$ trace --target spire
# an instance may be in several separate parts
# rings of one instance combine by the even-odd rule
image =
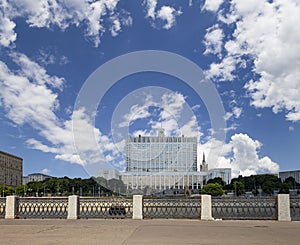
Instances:
[[[200,166],[200,171],[207,172],[208,170],[208,164],[206,164],[205,155],[204,151],[203,153],[203,157],[202,164]]]
[[[202,164],[205,164],[206,163],[205,158],[205,153],[203,151],[203,157]]]

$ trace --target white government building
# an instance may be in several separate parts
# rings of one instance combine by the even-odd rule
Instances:
[[[210,179],[217,177],[221,177],[226,183],[230,183],[231,179],[231,168],[213,169],[208,170],[208,165],[205,160],[205,156],[203,153],[203,159],[198,172],[197,166],[197,137],[171,136],[164,136],[164,129],[160,129],[157,136],[145,136],[131,137],[126,140],[126,171],[120,173],[120,177],[126,186],[128,191],[137,190],[142,190],[146,189],[150,192],[157,192],[165,190],[178,189],[201,189],[203,185]],[[105,170],[98,173],[104,177]]]

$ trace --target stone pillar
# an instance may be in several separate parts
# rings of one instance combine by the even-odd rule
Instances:
[[[213,220],[212,215],[212,205],[211,196],[209,195],[201,195],[201,220]]]
[[[79,196],[75,195],[73,195],[68,197],[68,214],[67,219],[78,219],[79,215]]]
[[[142,220],[143,218],[143,195],[134,195],[133,198],[133,215],[132,219]]]
[[[5,215],[5,219],[14,219],[18,218],[18,196],[7,196],[6,199]]]
[[[289,194],[279,194],[278,197],[278,221],[291,221],[290,210],[290,203]]]

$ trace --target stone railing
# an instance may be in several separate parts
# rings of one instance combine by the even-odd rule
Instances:
[[[249,198],[242,197],[238,198],[212,198],[212,215],[214,218],[229,219],[256,219],[254,220],[263,219],[272,219],[276,220],[278,218],[277,205],[277,197],[271,197]]]
[[[80,197],[79,210],[79,218],[132,218],[133,208],[133,203],[132,198],[96,198],[82,197],[81,199]]]
[[[196,198],[188,198],[180,199],[176,198],[176,199],[172,198],[154,199],[152,198],[143,200],[143,217],[146,218],[184,218],[197,219],[201,218],[201,201],[200,196]]]
[[[67,197],[55,197],[23,198],[15,196],[9,196],[5,198],[0,198],[0,218],[11,219],[20,218],[24,219],[37,218],[43,219],[44,218],[81,219],[99,218],[102,219],[121,218],[140,219],[148,218],[152,219],[159,218],[183,218],[207,220],[220,219],[274,219],[282,221],[300,220],[300,198],[292,197],[290,198],[288,194],[281,194],[276,197],[262,198],[213,198],[209,195],[202,195],[198,197],[164,198],[145,198],[141,195],[136,195],[131,198],[96,198],[80,197],[75,195]]]
[[[37,197],[31,197],[27,198],[19,198],[18,201],[18,208],[17,206],[18,214],[18,218],[67,218],[68,210],[68,198],[66,197],[53,197],[49,198]]]
[[[300,197],[292,197],[290,198],[290,202],[291,212],[290,210],[291,215],[291,219],[294,221],[300,221]]]
[[[6,202],[6,198],[0,197],[0,218],[4,218],[5,216],[5,210]]]

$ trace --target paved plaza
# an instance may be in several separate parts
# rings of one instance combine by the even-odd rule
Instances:
[[[300,222],[257,221],[207,221],[207,222],[196,220],[133,220],[115,219],[113,220],[0,220],[0,244],[88,244],[161,244],[220,244],[224,245],[228,244],[232,245],[237,244],[261,244],[265,245],[286,244],[299,244],[300,238]]]

